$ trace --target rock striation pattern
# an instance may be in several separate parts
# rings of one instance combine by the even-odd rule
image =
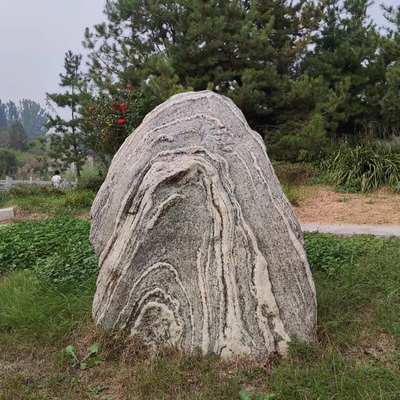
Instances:
[[[224,356],[247,355],[259,360],[272,352],[285,353],[292,334],[305,343],[313,340],[316,323],[316,301],[315,290],[306,255],[301,229],[294,213],[282,190],[268,158],[264,144],[259,135],[250,129],[242,113],[231,100],[209,91],[175,95],[148,114],[139,128],[126,141],[115,156],[106,179],[92,207],[91,241],[99,257],[100,271],[93,307],[93,319],[98,326],[108,329],[120,329],[137,336],[148,346],[176,346],[187,353],[199,348],[205,353],[216,353]]]

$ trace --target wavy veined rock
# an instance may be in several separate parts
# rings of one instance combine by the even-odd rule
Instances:
[[[261,359],[271,353],[286,354],[289,340],[295,335],[301,342],[313,341],[316,324],[316,296],[299,223],[281,188],[267,155],[265,146],[259,135],[250,129],[241,111],[227,98],[208,91],[175,95],[148,114],[141,125],[124,143],[113,160],[106,179],[95,200],[92,209],[91,241],[99,258],[100,268],[93,308],[95,324],[106,329],[120,330],[137,337],[150,347],[175,346],[189,354],[199,348],[205,353],[217,353],[224,357],[240,355]]]

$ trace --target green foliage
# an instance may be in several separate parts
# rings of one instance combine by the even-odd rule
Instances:
[[[10,147],[10,143],[11,139],[9,133],[4,131],[1,131],[0,129],[0,148],[6,148]]]
[[[105,175],[101,175],[97,174],[99,175],[80,177],[82,178],[78,181],[77,188],[79,190],[89,190],[94,192],[98,192],[105,179]]]
[[[93,293],[93,286],[88,290],[81,290],[77,292],[59,291],[52,287],[46,287],[39,282],[31,271],[19,271],[0,276],[0,348],[4,354],[5,347],[1,348],[9,341],[23,337],[28,342],[37,338],[46,341],[59,341],[61,337],[77,327],[79,320],[90,311]]]
[[[362,253],[363,244],[358,240],[350,239],[346,241],[330,234],[325,234],[305,232],[304,237],[306,245],[308,258],[312,271],[322,271],[328,274],[334,274],[341,270],[344,267],[349,268],[354,262],[354,257]]]
[[[299,201],[301,197],[301,193],[300,189],[293,185],[289,184],[282,184],[282,189],[287,198],[292,205],[297,206],[299,205]]]
[[[208,89],[230,97],[244,113],[251,126],[269,137],[276,132],[307,138],[301,146],[313,143],[315,150],[325,139],[326,119],[330,117],[330,111],[340,100],[341,94],[337,93],[318,78],[300,77],[300,61],[305,54],[313,31],[317,29],[321,10],[312,2],[301,0],[295,3],[290,1],[272,0],[267,3],[258,0],[248,1],[188,1],[145,3],[138,0],[109,1],[105,8],[106,22],[96,25],[92,31],[86,30],[85,47],[89,50],[91,61],[89,76],[101,90],[108,90],[110,82],[117,81],[124,85],[129,84],[143,92],[145,104],[144,109],[148,111],[175,93],[191,90],[195,91]],[[291,151],[290,157],[300,148],[297,143]],[[315,110],[315,103],[322,100],[324,105]],[[116,33],[124,31],[124,37]],[[284,125],[284,130],[276,129]],[[324,130],[318,131],[321,126]]]
[[[98,272],[97,259],[88,240],[90,222],[67,217],[60,217],[42,221],[28,221],[20,222],[1,228],[0,233],[0,273],[16,270],[34,269],[41,280],[54,284],[66,286],[71,285],[77,287],[86,285],[96,277]]]
[[[50,146],[49,155],[59,160],[66,165],[74,163],[76,168],[78,179],[80,176],[80,170],[84,163],[88,153],[82,133],[82,128],[83,122],[79,112],[79,105],[90,97],[87,91],[87,83],[80,69],[82,55],[74,54],[69,50],[65,56],[64,66],[66,75],[60,74],[61,79],[60,86],[67,89],[65,93],[60,94],[56,93],[51,94],[47,93],[47,101],[50,106],[52,101],[56,106],[69,109],[71,113],[71,119],[67,120],[62,118],[58,115],[54,116],[49,116],[49,121],[45,127],[55,129],[55,133],[50,136]]]
[[[95,197],[95,192],[92,190],[56,189],[49,185],[43,186],[32,184],[20,184],[12,187],[6,190],[0,191],[0,206],[18,206],[21,210],[49,215],[76,215],[88,212]]]
[[[12,152],[5,149],[0,149],[0,177],[4,175],[11,176],[12,176],[17,172],[18,166],[17,158],[16,157]]]
[[[23,374],[12,368],[2,370],[0,400],[19,400],[22,393],[26,399],[63,398],[73,399],[96,398],[99,393],[108,397],[107,386],[141,399],[217,399],[286,400],[323,399],[396,399],[400,390],[400,353],[397,348],[400,341],[400,242],[395,239],[383,239],[366,236],[343,239],[327,235],[314,233],[304,235],[317,292],[318,314],[317,340],[315,344],[304,344],[293,338],[287,359],[267,360],[265,366],[242,359],[227,362],[214,355],[204,357],[200,352],[187,356],[174,349],[164,349],[151,355],[138,343],[130,339],[122,339],[113,333],[97,331],[92,325],[90,314],[94,289],[74,291],[71,287],[60,292],[54,286],[44,285],[32,271],[18,271],[0,275],[0,351],[7,364],[24,366]],[[70,367],[71,363],[80,367],[82,362],[94,360],[93,365],[101,361],[101,367],[94,372]],[[53,355],[66,346],[69,350],[58,357]]]
[[[274,170],[281,184],[299,185],[303,185],[308,183],[309,179],[316,175],[316,169],[313,164],[301,163],[275,162],[273,164]]]
[[[67,207],[82,208],[87,208],[91,207],[96,195],[96,193],[92,191],[88,190],[70,190],[65,193],[62,204]]]
[[[0,100],[0,131],[5,131],[8,129],[7,114],[7,105]]]
[[[322,3],[323,9],[323,22],[319,31],[315,33],[313,40],[315,47],[309,50],[303,62],[303,70],[311,77],[322,77],[330,89],[345,84],[344,97],[335,105],[335,112],[331,113],[329,119],[336,135],[347,134],[353,134],[358,131],[364,126],[369,126],[372,121],[379,124],[381,120],[379,102],[376,98],[380,96],[380,86],[377,82],[385,82],[385,70],[388,60],[379,58],[379,48],[381,44],[381,37],[375,25],[369,21],[368,10],[370,0],[330,0]]]
[[[86,30],[84,47],[90,52],[90,67],[87,76],[99,93],[111,93],[113,88],[130,84],[143,96],[137,110],[144,114],[175,93],[208,89],[230,97],[243,112],[251,127],[263,135],[270,155],[277,160],[316,162],[328,158],[340,138],[344,135],[355,136],[373,128],[377,136],[398,132],[399,87],[397,80],[399,69],[400,10],[392,7],[383,7],[390,26],[389,30],[380,30],[368,16],[371,0],[330,0],[317,2],[280,0],[218,1],[196,1],[190,0],[147,2],[136,0],[109,0],[105,8],[106,21]],[[111,125],[117,118],[109,112],[107,98],[101,96],[93,102],[98,104],[100,115],[94,116],[94,125],[88,129],[98,151],[107,161],[127,134],[121,127]],[[116,96],[118,105],[125,101]]]
[[[11,198],[15,199],[18,198],[22,198],[32,196],[44,195],[51,196],[57,196],[57,197],[61,196],[65,193],[57,189],[50,185],[23,184],[17,184],[19,185],[14,185],[6,190],[0,192],[0,199],[4,199]]]
[[[107,94],[100,94],[97,98],[93,98],[90,106],[88,110],[85,114],[86,118],[86,132],[85,141],[89,148],[91,148],[107,167],[110,163],[114,155],[125,140],[141,122],[145,115],[143,103],[143,95],[140,89],[134,88],[129,85],[123,87],[115,85],[109,88]]]
[[[11,148],[16,150],[27,151],[28,149],[28,138],[21,122],[17,120],[13,122],[9,129],[10,141],[10,146]]]
[[[383,186],[395,189],[400,188],[400,154],[396,153],[389,149],[368,144],[357,145],[354,149],[346,141],[340,148],[333,160],[330,167],[332,174],[332,182],[337,185],[346,187],[355,188],[363,192],[367,192],[375,190]]]
[[[47,130],[44,125],[48,122],[47,112],[40,106],[40,104],[34,101],[26,99],[23,99],[19,104],[19,114],[21,122],[27,135],[28,140],[33,140],[39,137],[45,136]]]
[[[70,345],[66,347],[65,352],[70,358],[71,363],[73,367],[78,366],[83,370],[99,365],[101,361],[101,357],[95,355],[99,352],[100,346],[98,343],[96,343],[89,347],[85,356],[80,360],[78,358],[76,354],[74,346]]]

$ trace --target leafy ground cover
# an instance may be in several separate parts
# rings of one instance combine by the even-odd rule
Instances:
[[[288,359],[271,358],[258,365],[242,358],[226,362],[215,356],[205,357],[199,354],[185,356],[174,350],[164,350],[150,357],[136,341],[97,330],[91,322],[90,312],[97,270],[94,254],[88,242],[89,222],[65,217],[42,221],[21,222],[0,229],[1,276],[0,281],[0,400],[100,399],[104,400],[135,399],[237,399],[241,400],[292,399],[398,399],[400,392],[400,243],[393,239],[381,239],[365,236],[343,239],[325,234],[308,233],[304,236],[318,295],[318,328],[315,345],[306,345],[293,341]],[[21,254],[21,247],[26,248],[27,255]],[[45,233],[51,230],[54,241]],[[67,254],[78,253],[76,259]],[[64,269],[68,271],[65,280]]]
[[[88,212],[97,192],[90,190],[68,190],[56,189],[50,186],[41,186],[26,184],[11,187],[9,190],[0,191],[0,207],[16,206],[21,210],[33,213],[41,213],[45,215],[77,215],[86,212]]]

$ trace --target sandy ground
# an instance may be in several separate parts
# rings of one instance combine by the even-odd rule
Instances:
[[[356,224],[377,225],[400,226],[400,195],[382,191],[370,194],[351,194],[337,193],[325,187],[307,187],[300,190],[303,194],[299,202],[299,206],[293,207],[300,222],[313,222],[343,224]]]

